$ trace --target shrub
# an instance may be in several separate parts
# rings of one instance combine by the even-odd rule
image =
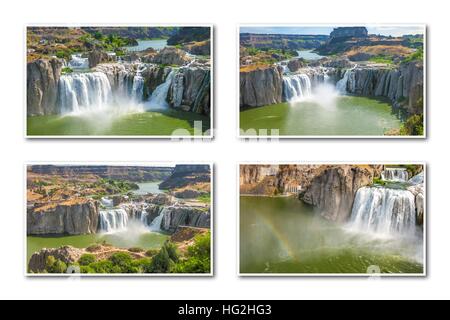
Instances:
[[[141,248],[137,247],[132,247],[134,248],[129,248],[128,250],[129,252],[138,253],[144,252],[145,250]]]
[[[409,117],[404,124],[403,123],[400,129],[400,134],[403,135],[422,135],[424,134],[424,130],[423,115],[414,115],[410,117]]]
[[[96,261],[96,259],[94,255],[92,254],[83,254],[78,261],[78,262],[80,265],[81,266],[87,266],[92,263]]]
[[[146,251],[145,255],[149,257],[152,257],[158,254],[159,250],[155,249],[150,249]]]
[[[73,73],[73,69],[69,67],[64,67],[63,69],[62,67],[61,73],[64,74],[68,74]]]
[[[109,259],[109,261],[113,264],[115,271],[115,273],[137,273],[139,272],[133,264],[133,259],[131,255],[125,252],[117,252],[119,253],[114,253]]]
[[[174,272],[181,273],[209,273],[211,269],[211,260],[210,256],[211,248],[211,233],[209,232],[203,235],[196,236],[194,240],[194,244],[188,248],[187,259],[180,262],[175,266]]]
[[[154,256],[152,260],[150,265],[144,269],[144,272],[149,273],[169,273],[173,270],[175,266],[175,262],[171,259],[165,245],[161,248],[161,249],[158,254]]]
[[[48,256],[46,260],[46,266],[45,270],[49,273],[65,273],[67,269],[67,265],[62,261],[52,256]]]

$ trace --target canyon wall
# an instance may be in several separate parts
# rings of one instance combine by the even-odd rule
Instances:
[[[73,204],[65,204],[63,203],[47,209],[39,208],[36,209],[32,208],[27,208],[27,235],[61,235],[66,234],[70,235],[93,234],[97,232],[97,230],[99,219],[99,203],[96,201],[82,201],[84,202]]]
[[[180,226],[184,226],[200,228],[211,228],[211,217],[209,211],[204,211],[196,208],[188,207],[172,207],[165,210],[161,225],[161,230],[173,232]]]
[[[74,176],[88,174],[93,174],[103,178],[117,179],[122,180],[139,182],[142,181],[160,181],[165,179],[172,174],[173,168],[171,167],[156,167],[134,166],[115,166],[99,165],[95,166],[83,165],[78,166],[76,165],[71,166],[45,165],[31,165],[27,167],[28,171],[39,174],[70,176]]]
[[[423,63],[419,62],[411,62],[409,63],[401,64],[398,69],[386,68],[375,68],[357,67],[351,71],[347,84],[347,90],[349,93],[366,96],[380,96],[389,98],[397,105],[404,108],[410,113],[423,113],[423,96],[424,82]]]
[[[57,113],[58,84],[63,64],[62,60],[58,59],[45,60],[43,59],[39,59],[32,62],[27,63],[27,115],[45,115]]]
[[[197,67],[186,67],[180,68],[178,73],[175,76],[170,87],[167,100],[173,108],[180,108],[186,111],[191,111],[197,113],[202,113],[208,115],[210,114],[210,109],[211,73],[208,67],[195,66]]]
[[[351,213],[353,203],[355,195],[358,189],[364,186],[370,185],[373,181],[373,177],[379,177],[382,170],[382,165],[373,166],[369,165],[364,166],[352,165],[337,165],[335,166],[330,166],[321,172],[312,180],[310,185],[300,194],[300,198],[306,203],[310,204],[317,208],[320,214],[329,220],[342,222],[347,220]]]
[[[283,80],[281,67],[275,66],[264,68],[259,68],[249,71],[240,71],[240,107],[255,107],[279,103],[282,103]]]
[[[209,165],[176,165],[173,172],[171,176],[162,182],[159,186],[160,189],[172,189],[185,187],[191,185],[198,183],[211,183],[211,170]]]

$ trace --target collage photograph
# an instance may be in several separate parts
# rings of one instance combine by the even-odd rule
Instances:
[[[239,30],[239,114],[241,136],[276,135],[285,137],[426,137],[425,83],[426,45],[425,25],[400,26],[382,25],[329,26],[319,25],[275,26],[241,26]]]
[[[448,252],[450,216],[445,213],[448,186],[448,138],[450,111],[447,107],[448,11],[445,3],[381,0],[374,4],[358,0],[309,2],[301,0],[218,2],[204,0],[155,2],[111,0],[107,3],[84,0],[72,4],[42,0],[33,3],[17,0],[5,6],[0,20],[3,45],[1,86],[4,115],[0,119],[3,159],[2,260],[0,264],[0,300],[39,300],[52,302],[52,314],[70,315],[86,308],[65,306],[61,301],[145,301],[145,310],[160,311],[170,320],[283,319],[302,317],[302,303],[361,300],[443,300],[449,296]],[[396,308],[391,316],[407,316],[406,308]],[[119,307],[103,309],[107,317]]]

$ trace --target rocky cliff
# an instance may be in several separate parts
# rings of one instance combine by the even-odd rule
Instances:
[[[103,178],[115,179],[140,182],[141,181],[160,181],[167,178],[172,174],[173,168],[171,167],[157,167],[135,166],[126,166],[88,165],[73,166],[55,165],[32,165],[27,167],[27,170],[34,173],[50,175],[75,176],[89,174],[93,174]]]
[[[94,50],[90,52],[89,51],[88,58],[89,64],[89,68],[93,68],[102,63],[114,62],[115,60],[115,56],[111,56],[106,52],[99,50]]]
[[[27,213],[27,235],[61,235],[66,234],[70,235],[93,234],[97,232],[99,217],[99,204],[97,201],[85,200],[75,204],[67,203],[63,203],[47,208],[28,208]]]
[[[180,49],[173,47],[165,47],[165,48],[159,51],[153,58],[152,62],[155,63],[165,65],[177,65],[181,66],[186,64],[192,61],[192,58],[187,55],[186,52]]]
[[[411,62],[409,63],[401,64],[400,67],[395,69],[387,67],[382,68],[364,67],[357,67],[351,71],[347,84],[347,91],[354,94],[369,96],[380,96],[389,98],[397,105],[404,108],[411,114],[419,113],[423,113],[423,87],[424,83],[423,62]]]
[[[241,68],[240,77],[240,107],[255,107],[279,103],[282,103],[282,70],[276,66],[269,67],[259,68],[248,70]]]
[[[58,59],[45,60],[43,59],[39,59],[27,64],[27,115],[45,115],[57,113],[58,84],[63,64],[62,60]]]
[[[72,247],[73,246],[64,246],[60,248],[50,249],[44,248],[38,252],[34,253],[30,259],[28,264],[28,268],[29,272],[36,273],[40,273],[45,271],[47,263],[47,259],[51,256],[63,262],[67,265],[73,264],[79,260],[81,256],[85,253],[85,250]]]
[[[180,68],[179,72],[176,74],[169,90],[168,99],[169,103],[175,108],[181,108],[186,111],[190,111],[198,113],[202,113],[208,115],[210,114],[210,107],[211,75],[209,67],[201,66],[195,67],[186,67]]]
[[[369,165],[338,165],[334,166],[330,166],[324,170],[312,180],[310,185],[300,194],[300,198],[306,203],[310,204],[317,208],[320,214],[324,217],[330,220],[339,222],[346,221],[351,213],[353,203],[356,192],[361,187],[366,186],[372,183],[374,177],[378,177],[381,173],[382,167],[377,165],[373,166]]]
[[[200,228],[210,228],[211,226],[210,212],[195,208],[189,207],[185,207],[182,206],[178,207],[167,208],[164,212],[161,228],[166,231],[174,232],[179,226],[186,226]]]
[[[274,195],[280,193],[289,193],[296,192],[300,188],[304,189],[309,185],[312,178],[316,176],[323,166],[319,165],[240,165],[240,190],[241,194],[270,195]]]
[[[160,184],[159,187],[161,189],[171,189],[180,188],[184,187],[198,183],[211,183],[211,169],[209,165],[176,165],[176,166],[171,176]]]

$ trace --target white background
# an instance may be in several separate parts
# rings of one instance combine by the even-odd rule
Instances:
[[[449,298],[449,243],[450,217],[448,205],[449,128],[448,41],[448,10],[442,1],[395,1],[391,0],[357,1],[202,1],[148,1],[91,1],[79,0],[75,3],[42,0],[28,2],[16,0],[3,3],[1,14],[1,115],[2,163],[1,169],[0,298],[61,298],[218,299],[415,298]],[[96,279],[69,280],[59,279],[26,279],[23,274],[24,255],[23,164],[28,161],[73,161],[214,161],[216,165],[216,230],[216,276],[212,278],[176,278]],[[387,278],[380,280],[337,278],[314,278],[250,279],[238,278],[236,265],[237,257],[236,228],[237,210],[237,161],[428,161],[428,244],[429,276],[424,279],[397,279]],[[302,140],[278,142],[244,142],[237,138],[237,84],[236,65],[237,27],[241,23],[428,23],[428,140]],[[215,113],[216,138],[211,142],[181,142],[138,140],[24,140],[24,26],[33,23],[124,23],[156,24],[161,23],[215,23],[215,84],[216,88]]]

